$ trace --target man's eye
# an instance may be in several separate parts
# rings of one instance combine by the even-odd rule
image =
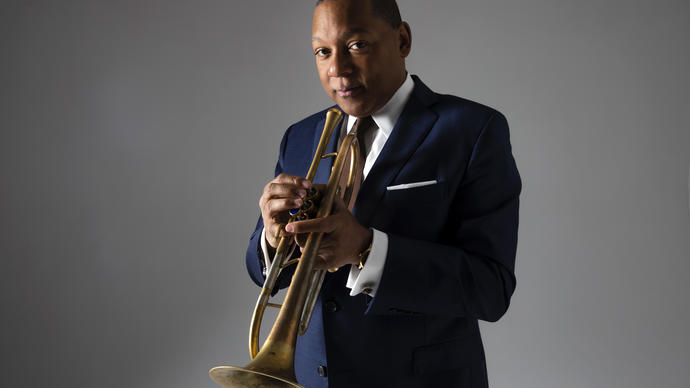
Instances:
[[[355,42],[350,45],[350,49],[356,50],[360,50],[366,47],[367,45],[367,43],[363,41],[357,41],[359,42]]]
[[[315,55],[316,56],[323,57],[327,55],[328,54],[328,50],[320,48],[318,49],[316,49],[314,53]]]

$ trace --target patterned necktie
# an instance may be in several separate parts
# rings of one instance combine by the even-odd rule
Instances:
[[[363,171],[367,156],[371,148],[373,135],[377,127],[371,116],[367,116],[362,118],[358,118],[354,125],[352,132],[355,134],[358,141],[359,149],[357,164],[357,168],[352,196],[352,201],[351,199],[349,209],[351,212],[363,178]],[[346,173],[341,178],[341,187],[345,186],[347,178]]]

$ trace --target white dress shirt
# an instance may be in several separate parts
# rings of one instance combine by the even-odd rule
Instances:
[[[372,144],[366,144],[368,152],[363,170],[363,179],[365,179],[382,150],[414,88],[414,83],[408,72],[404,82],[385,105],[372,115],[373,120],[378,128],[374,131],[374,135],[367,138]],[[360,293],[364,293],[373,297],[378,287],[384,269],[388,245],[388,238],[386,233],[373,229],[372,247],[365,265],[360,271],[355,265],[351,265],[349,275],[346,286],[351,289],[350,295],[354,296]],[[265,235],[265,230],[262,230],[261,241],[261,247],[267,269],[271,265]],[[340,128],[347,128],[347,133],[351,131],[357,118],[353,116],[348,116],[346,124]]]

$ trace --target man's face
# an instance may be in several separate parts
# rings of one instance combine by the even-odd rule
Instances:
[[[404,22],[397,30],[373,14],[368,0],[334,1],[327,0],[316,7],[313,20],[312,37],[312,44],[316,60],[317,70],[324,89],[334,102],[340,106],[345,113],[358,117],[371,115],[385,104],[404,81],[406,75],[404,61],[410,50],[410,39],[409,26]]]

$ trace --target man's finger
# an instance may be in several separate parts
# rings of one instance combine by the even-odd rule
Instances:
[[[267,199],[297,197],[304,198],[306,195],[306,189],[300,185],[291,184],[274,182],[269,182],[265,187],[263,196]]]
[[[271,225],[266,231],[267,237],[269,236],[277,241],[278,240],[282,237],[287,236],[292,234],[286,232],[283,227],[285,225],[278,223],[275,224]]]
[[[307,180],[301,177],[284,173],[280,173],[272,182],[287,184],[291,184],[296,186],[300,186],[304,188],[309,188],[313,184]]]
[[[330,233],[334,231],[336,228],[333,217],[329,216],[330,217],[319,218],[310,220],[298,221],[290,223],[286,226],[286,231],[297,234],[316,232]]]
[[[304,202],[300,199],[285,198],[281,199],[274,199],[267,201],[264,207],[264,211],[269,217],[274,218],[278,214],[294,208],[299,208]]]
[[[308,236],[309,235],[304,234],[298,235],[300,234],[296,234],[294,238],[297,245],[301,248],[302,248],[305,246]]]

